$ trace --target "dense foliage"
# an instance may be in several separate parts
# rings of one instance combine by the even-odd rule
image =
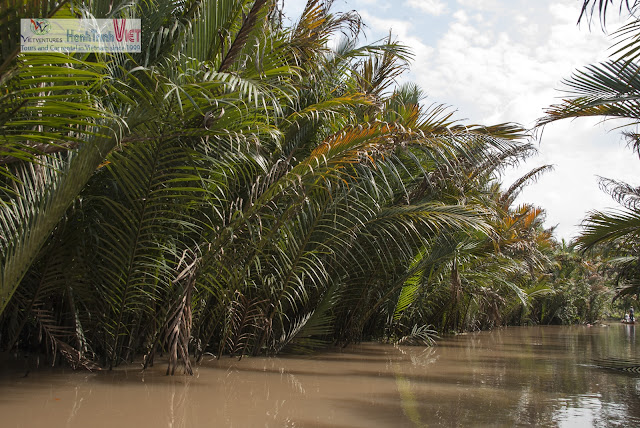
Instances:
[[[551,107],[540,121],[541,126],[560,119],[586,117],[598,117],[608,120],[616,120],[620,126],[631,150],[640,157],[640,135],[637,131],[640,115],[640,67],[638,63],[640,42],[640,20],[638,16],[640,5],[637,1],[584,0],[581,18],[589,20],[598,15],[602,27],[606,26],[606,18],[612,11],[626,17],[628,22],[614,33],[614,52],[610,60],[600,64],[594,64],[576,73],[566,81],[568,96],[562,103]],[[600,271],[611,277],[617,289],[614,298],[618,303],[618,310],[637,304],[640,296],[640,187],[608,178],[601,178],[601,189],[606,192],[620,205],[620,209],[607,212],[592,211],[583,222],[583,231],[576,241],[576,246],[584,253],[602,256],[604,263]]]
[[[318,347],[368,339],[430,344],[435,333],[485,328],[507,323],[572,322],[599,317],[602,299],[579,301],[572,281],[580,281],[561,258],[567,256],[543,227],[544,211],[534,206],[513,204],[521,188],[550,167],[537,168],[504,190],[499,173],[536,152],[523,129],[511,123],[488,126],[458,123],[446,107],[426,103],[419,87],[394,84],[411,60],[408,50],[390,39],[367,45],[357,44],[362,25],[357,13],[331,14],[331,1],[311,0],[293,27],[284,26],[278,3],[272,0],[42,1],[13,3],[0,14],[4,41],[17,39],[15,18],[38,12],[44,16],[143,17],[144,50],[140,55],[18,54],[15,44],[2,44],[0,131],[0,346],[6,349],[47,350],[54,357],[61,355],[75,367],[112,367],[141,355],[149,365],[160,351],[168,355],[171,374],[181,365],[191,373],[191,361],[207,353],[236,356],[309,351]],[[581,283],[586,292],[602,285],[597,281]]]

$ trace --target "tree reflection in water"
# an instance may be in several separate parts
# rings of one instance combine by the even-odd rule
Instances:
[[[98,373],[74,372],[58,369],[36,369],[23,379],[23,363],[3,364],[0,376],[0,411],[3,416],[3,426],[45,426],[52,427],[117,426],[198,427],[219,426],[316,427],[533,425],[540,426],[640,426],[640,378],[637,374],[603,369],[592,364],[598,358],[635,358],[635,326],[613,324],[609,327],[544,327],[510,328],[445,338],[436,347],[428,348],[364,344],[343,350],[302,357],[227,359],[205,361],[197,368],[195,377],[166,377],[161,364],[143,373],[137,367]]]

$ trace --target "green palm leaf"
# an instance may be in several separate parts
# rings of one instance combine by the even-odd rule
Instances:
[[[637,241],[640,237],[640,212],[619,210],[606,213],[595,211],[591,212],[582,225],[583,231],[577,240],[577,247],[584,250],[591,248],[600,243],[620,240]]]

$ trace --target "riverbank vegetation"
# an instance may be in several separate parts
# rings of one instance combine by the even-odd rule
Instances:
[[[633,153],[640,158],[640,136],[638,132],[640,83],[638,59],[638,48],[640,44],[640,20],[637,13],[640,6],[637,2],[605,0],[584,0],[580,19],[591,21],[598,18],[603,29],[607,24],[607,16],[620,13],[628,22],[611,34],[614,41],[610,60],[599,64],[593,64],[577,72],[565,81],[567,97],[560,104],[551,106],[539,123],[540,127],[553,121],[570,118],[593,117],[616,122]],[[583,222],[583,230],[576,240],[575,245],[581,252],[601,257],[605,262],[599,272],[605,272],[613,279],[614,299],[618,301],[617,308],[628,310],[640,296],[640,187],[610,178],[600,178],[600,186],[620,207],[606,212],[596,211],[590,212]]]
[[[356,12],[332,14],[331,1],[311,0],[293,26],[286,26],[278,3],[270,0],[236,1],[79,2],[43,0],[25,5],[19,1],[2,14],[0,198],[0,345],[5,349],[46,352],[77,367],[113,367],[142,355],[146,366],[160,353],[170,356],[169,374],[180,366],[190,374],[192,361],[208,353],[218,356],[272,355],[282,352],[309,352],[318,348],[369,339],[430,344],[436,334],[488,328],[507,324],[587,322],[599,319],[611,298],[610,275],[601,268],[601,255],[586,256],[554,240],[552,229],[543,228],[544,209],[514,202],[521,189],[552,167],[535,168],[514,183],[501,183],[501,172],[536,153],[529,132],[516,124],[469,124],[457,120],[453,110],[425,97],[420,87],[395,83],[411,62],[410,50],[391,38],[370,44],[361,44],[362,23]],[[18,17],[33,16],[143,17],[144,48],[141,54],[17,54]],[[637,244],[608,239],[617,249],[637,248]],[[580,249],[591,248],[588,231],[578,243]],[[569,116],[551,111],[546,121]]]

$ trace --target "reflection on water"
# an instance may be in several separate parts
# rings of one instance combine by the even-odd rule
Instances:
[[[9,369],[5,363],[0,370],[0,425],[4,427],[194,427],[326,427],[471,426],[549,426],[569,427],[608,426],[640,426],[640,375],[601,369],[590,364],[593,358],[634,358],[636,353],[634,326],[614,324],[609,327],[547,327],[513,328],[458,336],[442,340],[435,348],[401,347],[366,344],[338,352],[301,357],[210,360],[199,366],[194,377],[164,377],[164,366],[143,373],[134,368],[99,373],[73,372],[61,370],[33,370],[24,378],[24,370]]]

